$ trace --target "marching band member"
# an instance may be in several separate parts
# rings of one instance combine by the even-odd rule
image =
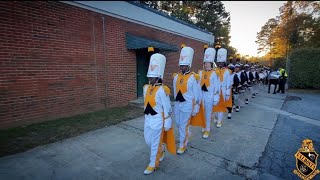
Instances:
[[[256,82],[257,84],[258,76],[255,68],[255,64],[254,66],[251,66],[250,71],[251,74],[250,75],[251,78],[250,79],[252,83],[251,90],[253,94],[252,93],[252,98],[255,98],[257,93],[256,87],[257,88],[256,86],[255,88]]]
[[[244,72],[243,70],[246,80],[244,84],[245,87],[246,85],[247,89],[248,90],[250,91],[251,83],[251,79],[253,79],[253,77],[250,71],[249,72],[249,67],[251,67],[247,64],[245,64],[244,67]],[[248,100],[249,100],[248,96],[246,96],[245,104],[248,104]]]
[[[231,86],[230,79],[230,70],[229,70],[223,66],[226,62],[227,56],[227,50],[224,48],[220,48],[217,52],[217,63],[218,67],[216,70],[216,72],[220,81],[220,93],[219,91],[220,96],[218,104],[215,106],[214,106],[213,110],[217,119],[217,126],[218,128],[222,126],[223,114],[227,110],[226,106],[226,102],[230,97],[230,90]]]
[[[174,73],[173,78],[174,100],[175,98],[174,109],[174,114],[176,123],[179,130],[179,148],[177,152],[179,154],[183,154],[186,150],[189,138],[191,136],[191,132],[189,127],[190,125],[191,117],[196,115],[200,109],[200,87],[196,80],[200,77],[195,73],[190,71],[194,54],[194,50],[190,47],[182,47],[179,60],[179,64],[181,72],[179,73]]]
[[[146,142],[148,146],[151,150],[150,157],[150,162],[146,169],[145,168],[144,174],[148,175],[155,171],[159,166],[159,161],[163,161],[165,154],[165,144],[167,144],[167,148],[170,153],[176,154],[176,149],[174,133],[172,126],[172,122],[171,115],[172,113],[169,95],[170,95],[170,89],[162,83],[166,61],[166,59],[164,55],[157,53],[151,56],[147,76],[149,80],[149,84],[147,84],[143,87],[144,103],[144,112],[145,116],[144,129],[144,137]]]
[[[234,104],[233,89],[234,80],[233,82],[234,74],[234,67],[236,67],[232,64],[230,64],[229,63],[228,68],[230,71],[230,83],[231,87],[230,90],[230,94],[231,98],[228,98],[230,99],[226,101],[226,105],[228,112],[227,118],[230,119],[231,119],[233,106]]]
[[[199,79],[199,84],[201,88],[201,102],[199,115],[200,113],[205,114],[201,116],[205,121],[205,125],[202,130],[204,139],[208,138],[210,133],[210,128],[212,116],[213,107],[217,104],[219,100],[219,96],[220,86],[217,74],[213,68],[214,60],[216,54],[216,50],[213,48],[206,48],[205,51],[203,63],[203,70],[199,70],[198,75],[199,73],[200,81]],[[202,108],[205,111],[201,111]]]
[[[244,82],[245,84],[246,79],[245,72],[244,74],[241,70],[241,66],[240,64],[236,64],[234,70],[235,72],[233,78],[233,82],[234,94],[235,94],[237,98],[235,98],[235,105],[236,103],[235,111],[238,112],[239,112],[241,105],[240,107],[240,102],[238,101],[238,97],[241,92],[241,91],[243,88]]]

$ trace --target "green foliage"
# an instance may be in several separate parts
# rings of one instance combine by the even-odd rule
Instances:
[[[301,49],[296,49],[290,54],[289,58],[290,62],[289,69],[289,86],[295,88],[315,88],[320,89],[320,48],[299,48]]]
[[[279,10],[280,16],[273,18],[269,19],[266,23],[257,34],[257,40],[256,42],[259,46],[258,50],[263,51],[267,53],[265,57],[268,59],[283,58],[290,54],[291,50],[298,48],[305,47],[309,47],[320,48],[320,18],[319,14],[320,10],[320,1],[287,1]]]
[[[125,106],[123,107],[117,107],[84,114],[77,115],[75,116],[62,118],[54,120],[37,123],[26,126],[17,127],[8,129],[0,130],[0,157],[11,154],[25,151],[29,149],[37,146],[55,142],[68,138],[73,137],[86,132],[112,125],[119,123],[119,122],[142,116],[143,114],[143,109],[139,107],[131,106]]]
[[[275,70],[276,70],[281,67],[281,68],[285,68],[286,70],[286,59],[282,58],[276,58],[272,60],[272,64],[271,68]]]

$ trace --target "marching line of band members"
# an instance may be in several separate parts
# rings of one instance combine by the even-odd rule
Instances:
[[[222,126],[224,113],[228,111],[228,119],[231,119],[231,115],[233,108],[237,113],[240,109],[240,102],[232,95],[237,95],[246,88],[250,88],[252,98],[256,98],[257,92],[253,85],[265,77],[265,74],[256,72],[256,66],[252,66],[249,71],[249,65],[242,65],[239,61],[236,65],[230,64],[226,67],[227,54],[227,50],[223,48],[217,49],[205,47],[203,63],[203,68],[196,73],[191,71],[194,50],[190,47],[183,46],[181,50],[179,61],[180,72],[173,74],[173,87],[174,105],[172,110],[170,99],[171,92],[169,88],[162,83],[166,64],[166,58],[163,54],[156,53],[151,56],[147,76],[150,84],[146,84],[143,88],[144,108],[145,119],[144,126],[144,136],[146,143],[150,149],[150,161],[143,174],[150,174],[156,170],[159,166],[159,162],[163,161],[165,155],[165,151],[175,154],[182,154],[186,151],[191,133],[190,126],[197,126],[202,128],[202,138],[206,139],[210,136],[211,120],[213,119],[219,129]],[[173,120],[173,116],[179,133],[179,148],[176,147],[173,126]],[[249,97],[247,95],[245,104],[248,104]],[[214,61],[216,57],[217,66]]]

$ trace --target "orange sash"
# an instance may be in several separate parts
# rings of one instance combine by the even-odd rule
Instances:
[[[201,83],[201,87],[205,84],[207,88],[210,86],[210,80],[211,74],[215,71],[213,70],[207,71],[203,70],[202,72]]]
[[[167,146],[167,149],[171,154],[176,155],[176,148],[174,132],[173,122],[172,124],[172,128],[170,130],[166,131],[165,132],[163,127],[163,144],[164,142]],[[163,121],[165,121],[164,113],[162,113]]]
[[[148,103],[149,103],[152,108],[153,108],[157,105],[156,104],[155,96],[157,92],[160,87],[161,86],[156,86],[148,85],[148,86],[145,97],[144,102],[144,107],[146,107]]]
[[[191,73],[189,73],[185,75],[184,75],[181,73],[179,73],[177,78],[176,85],[176,92],[179,93],[177,92],[181,91],[182,95],[186,92],[187,92],[187,87],[188,81],[190,77],[193,73],[189,72]]]
[[[194,116],[191,117],[190,125],[191,124],[193,126],[198,126],[204,128],[206,127],[206,119],[204,106],[202,101],[200,104],[200,108],[198,113]]]

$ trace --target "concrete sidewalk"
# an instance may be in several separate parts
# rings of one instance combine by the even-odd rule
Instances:
[[[26,152],[0,158],[0,179],[33,179],[31,180],[59,179],[170,179],[280,179],[267,173],[260,172],[257,167],[259,163],[259,159],[264,151],[270,135],[280,113],[279,113],[285,98],[286,94],[278,94],[274,95],[265,93],[267,90],[264,86],[255,99],[250,98],[249,104],[241,108],[240,112],[234,112],[232,119],[225,119],[222,128],[217,128],[212,125],[212,132],[209,138],[205,140],[201,138],[201,129],[197,127],[192,127],[192,136],[190,140],[189,147],[184,155],[178,155],[174,156],[167,153],[164,161],[160,163],[160,168],[154,173],[148,176],[144,176],[143,172],[149,162],[149,150],[144,140],[143,133],[143,128],[144,118],[142,117],[116,125],[104,128],[59,142],[35,148]],[[178,134],[176,130],[176,140],[178,140]]]

